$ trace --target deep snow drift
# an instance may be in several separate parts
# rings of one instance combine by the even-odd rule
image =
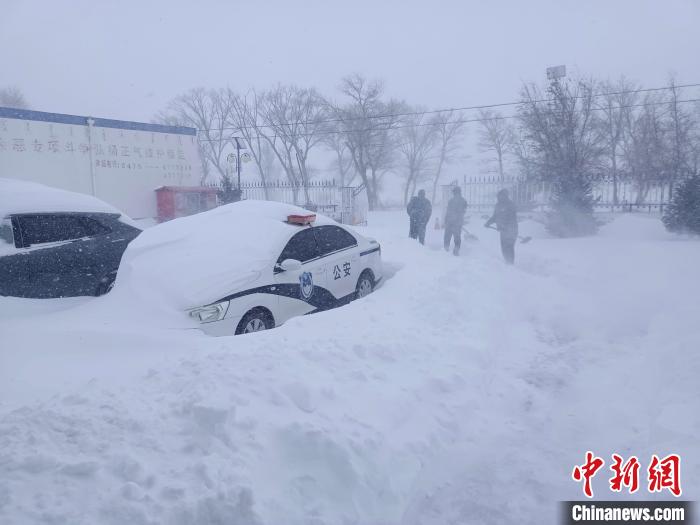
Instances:
[[[0,523],[136,524],[353,524],[553,523],[559,500],[582,499],[581,488],[570,479],[571,470],[589,449],[604,457],[613,452],[645,458],[676,452],[683,457],[683,500],[700,498],[700,388],[700,325],[698,315],[700,243],[665,234],[658,220],[642,216],[620,216],[596,237],[573,240],[548,240],[535,222],[522,223],[521,233],[535,237],[529,245],[518,245],[515,268],[501,263],[495,232],[471,227],[481,240],[465,245],[458,259],[440,250],[440,232],[429,230],[426,248],[408,239],[405,213],[376,213],[365,233],[381,241],[388,279],[375,294],[340,309],[296,319],[275,330],[243,337],[209,338],[192,329],[179,315],[152,311],[117,290],[103,298],[56,301],[0,300]],[[597,498],[612,499],[604,473],[593,481]],[[651,499],[642,489],[632,498]]]

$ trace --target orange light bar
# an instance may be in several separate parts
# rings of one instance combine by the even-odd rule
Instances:
[[[287,218],[287,222],[291,224],[304,225],[308,225],[312,223],[316,220],[316,214],[310,214],[308,215],[289,215]]]

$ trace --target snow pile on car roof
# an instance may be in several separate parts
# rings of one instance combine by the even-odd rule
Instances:
[[[122,288],[152,301],[160,301],[172,307],[185,309],[212,303],[259,277],[263,269],[270,272],[285,243],[294,233],[302,228],[285,222],[288,215],[313,213],[300,207],[277,202],[248,200],[223,206],[198,214],[173,220],[147,229],[129,245],[123,257],[114,290]],[[334,220],[318,215],[315,224],[334,224]]]
[[[123,215],[121,211],[95,197],[88,195],[55,188],[38,183],[15,179],[0,178],[0,218],[19,213],[81,212],[108,213]]]

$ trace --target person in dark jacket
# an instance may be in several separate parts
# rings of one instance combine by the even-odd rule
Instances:
[[[501,250],[506,263],[513,264],[515,257],[515,252],[514,248],[518,235],[518,227],[516,206],[510,198],[506,189],[501,189],[497,195],[497,203],[492,216],[484,225],[488,227],[495,223],[500,234]]]
[[[432,213],[432,207],[430,202],[425,196],[425,190],[420,190],[417,196],[412,197],[407,207],[407,212],[409,216],[410,227],[409,234],[409,238],[417,238],[421,244],[424,244],[426,227]]]
[[[454,247],[453,254],[458,256],[461,245],[461,236],[467,204],[466,200],[462,197],[460,188],[456,186],[453,190],[453,197],[448,201],[444,224],[445,228],[444,241],[444,247],[446,251],[449,251],[451,240],[454,239]]]

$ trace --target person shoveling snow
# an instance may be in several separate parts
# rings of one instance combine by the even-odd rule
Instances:
[[[448,201],[445,217],[444,250],[449,251],[451,240],[454,240],[454,246],[453,253],[456,257],[460,251],[462,229],[464,222],[464,218],[467,207],[467,201],[462,197],[460,188],[456,186],[452,189],[453,197]]]
[[[497,202],[493,214],[484,225],[490,229],[492,224],[496,223],[496,228],[500,233],[501,250],[504,258],[507,264],[514,264],[515,252],[514,248],[516,239],[520,238],[523,243],[529,241],[530,237],[521,238],[518,236],[518,227],[516,206],[510,198],[506,189],[501,189],[497,195]]]

